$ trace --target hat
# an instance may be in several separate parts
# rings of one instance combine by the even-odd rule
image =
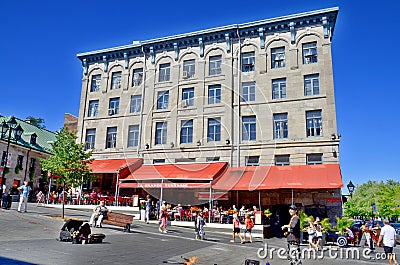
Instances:
[[[296,211],[297,211],[297,207],[294,205],[292,205],[288,208]]]

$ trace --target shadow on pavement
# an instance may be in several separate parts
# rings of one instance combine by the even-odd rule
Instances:
[[[0,264],[7,264],[14,265],[12,264],[18,265],[16,264],[21,265],[34,265],[34,263],[31,263],[18,260],[12,259],[7,258],[3,257],[0,256]]]

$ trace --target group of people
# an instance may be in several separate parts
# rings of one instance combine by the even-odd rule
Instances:
[[[318,250],[323,248],[322,245],[322,240],[323,232],[322,234],[323,227],[320,222],[320,220],[318,216],[315,221],[312,217],[309,217],[308,220],[309,225],[307,228],[309,247],[311,248],[315,248],[317,252]]]

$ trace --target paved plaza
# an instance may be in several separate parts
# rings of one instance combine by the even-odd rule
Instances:
[[[229,229],[206,227],[206,241],[194,240],[193,228],[170,226],[167,234],[160,234],[156,223],[148,224],[135,220],[131,233],[124,233],[120,227],[106,225],[102,228],[92,228],[93,233],[103,233],[107,236],[102,244],[76,245],[66,242],[61,242],[57,240],[61,228],[64,222],[60,217],[62,209],[50,207],[36,206],[36,204],[29,204],[27,213],[20,213],[16,211],[17,203],[13,203],[11,210],[0,210],[0,244],[0,264],[150,264],[163,264],[167,261],[184,261],[179,257],[198,257],[196,264],[215,264],[222,265],[245,264],[246,259],[258,260],[262,264],[289,264],[281,252],[281,248],[285,248],[285,240],[276,238],[264,240],[259,237],[251,244],[230,243],[231,234]],[[305,257],[301,264],[387,264],[387,261],[377,260],[383,249],[379,247],[375,252],[363,255],[363,248],[354,248],[342,249],[329,247],[320,257]],[[91,212],[88,208],[83,210],[65,209],[65,217],[89,220]],[[360,253],[360,259],[354,258],[356,253]],[[399,247],[394,252],[400,257]],[[308,248],[304,245],[301,250]],[[370,255],[370,260],[365,256]],[[267,252],[263,251],[267,246]]]

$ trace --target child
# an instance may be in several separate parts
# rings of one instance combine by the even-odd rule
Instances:
[[[196,220],[195,228],[196,234],[196,239],[199,239],[204,240],[204,236],[205,234],[204,229],[205,223],[204,219],[203,215],[204,216],[203,212],[200,212],[197,217]]]
[[[249,233],[250,241],[251,244],[253,242],[252,237],[252,228],[254,227],[254,223],[251,219],[249,214],[246,214],[245,217],[245,228],[243,238],[244,238],[244,242],[246,242],[246,233]]]
[[[235,242],[235,235],[237,234],[239,237],[241,241],[241,244],[245,244],[244,243],[243,239],[240,233],[240,221],[236,212],[234,215],[233,213],[233,231],[232,240],[229,242]]]
[[[166,225],[167,221],[167,219],[168,215],[166,206],[162,206],[161,208],[160,215],[160,220],[161,222],[159,227],[159,231],[163,233],[167,233]]]

